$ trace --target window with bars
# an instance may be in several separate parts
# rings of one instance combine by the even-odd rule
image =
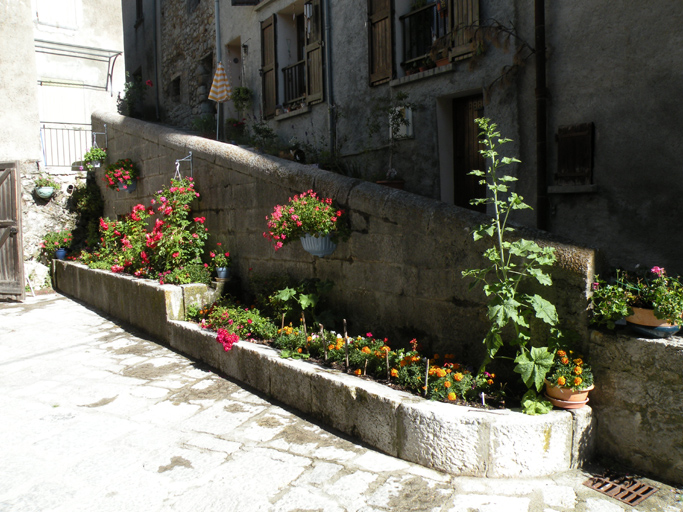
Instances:
[[[290,8],[281,15],[275,14],[261,23],[261,69],[264,117],[273,117],[279,105],[285,109],[294,109],[304,105],[323,101],[323,60],[321,0],[312,0],[303,4],[294,4],[294,13]]]

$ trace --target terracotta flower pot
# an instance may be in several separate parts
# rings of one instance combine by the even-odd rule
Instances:
[[[656,318],[653,309],[633,307],[633,314],[625,318],[626,322],[639,332],[648,335],[659,337],[666,337],[677,333],[680,329],[680,325],[672,325],[665,320]]]
[[[588,394],[594,387],[593,385],[580,391],[574,391],[569,388],[563,387],[558,387],[553,385],[547,380],[545,380],[545,397],[549,399],[554,406],[567,409],[581,408],[589,401]]]

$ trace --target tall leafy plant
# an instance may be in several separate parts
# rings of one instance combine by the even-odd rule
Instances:
[[[555,327],[559,322],[555,306],[538,294],[523,293],[519,287],[527,280],[534,280],[544,286],[552,286],[552,279],[543,269],[555,262],[554,247],[543,247],[531,240],[512,238],[514,230],[508,224],[511,212],[530,208],[519,195],[509,188],[518,179],[503,172],[501,168],[520,161],[515,158],[499,156],[498,147],[512,140],[501,137],[496,124],[485,118],[475,120],[481,130],[481,142],[485,147],[479,151],[490,162],[486,171],[476,170],[469,173],[480,178],[480,184],[486,185],[488,193],[486,198],[475,199],[470,202],[476,205],[486,204],[492,207],[493,217],[490,222],[478,226],[473,233],[474,240],[490,239],[492,245],[482,253],[489,264],[483,268],[463,270],[463,276],[475,279],[469,289],[481,284],[485,295],[489,297],[488,312],[490,328],[483,341],[486,347],[486,357],[481,371],[495,358],[502,347],[507,344],[516,348],[515,366],[514,371],[520,374],[525,384],[533,393],[525,395],[525,399],[535,401],[536,393],[543,385],[543,379],[553,363],[554,352],[545,347],[530,347],[532,319],[536,319],[548,325],[556,336],[561,335]]]

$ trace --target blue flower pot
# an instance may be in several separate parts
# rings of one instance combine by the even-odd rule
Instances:
[[[217,267],[216,270],[217,278],[222,279],[228,279],[230,275],[230,268],[228,267]]]
[[[55,257],[59,260],[65,260],[66,258],[67,250],[64,248],[58,248],[55,253]]]
[[[304,250],[315,256],[322,257],[332,254],[336,250],[337,244],[332,242],[330,234],[323,236],[314,236],[307,233],[305,236],[300,238]]]
[[[38,196],[43,199],[48,199],[52,196],[54,192],[54,188],[52,187],[38,187],[34,190]]]

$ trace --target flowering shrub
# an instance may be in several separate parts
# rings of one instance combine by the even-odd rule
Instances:
[[[593,314],[591,320],[593,324],[606,326],[612,330],[615,326],[615,321],[633,314],[633,307],[653,309],[656,317],[672,324],[680,324],[683,313],[683,285],[678,278],[668,277],[664,268],[653,266],[646,276],[638,276],[617,270],[614,282],[609,284],[596,276],[593,284],[591,301]]]
[[[346,229],[342,220],[344,211],[336,207],[331,198],[319,198],[315,192],[309,190],[291,198],[287,204],[275,206],[273,213],[266,218],[269,231],[262,234],[272,242],[276,250],[293,241],[308,234],[315,236],[324,236],[330,233],[334,241],[346,237]]]
[[[136,180],[139,175],[139,171],[133,162],[129,159],[121,159],[107,167],[103,179],[106,183],[108,188],[118,191],[122,189],[127,189]]]
[[[564,349],[565,350],[558,350],[555,354],[553,364],[546,378],[554,386],[568,388],[574,391],[584,390],[592,385],[594,381],[592,372],[589,366],[585,364],[582,356],[575,355],[573,351]]]
[[[40,244],[40,253],[41,259],[44,259],[48,261],[52,260],[55,256],[56,250],[60,248],[68,248],[71,244],[73,240],[72,232],[65,230],[58,232],[50,232],[46,234]]]
[[[42,174],[35,180],[35,185],[37,188],[46,187],[51,187],[57,190],[61,188],[59,184],[51,176]]]
[[[231,262],[230,253],[224,251],[222,247],[222,243],[218,242],[217,247],[215,251],[210,251],[209,255],[213,261],[213,265],[217,268],[224,268],[229,267]]]
[[[100,245],[88,262],[88,266],[100,268],[106,267],[115,272],[131,273],[139,277],[159,277],[161,282],[182,282],[191,276],[202,275],[198,265],[206,269],[208,265],[196,263],[201,259],[208,234],[204,224],[204,217],[191,218],[189,204],[199,195],[194,188],[191,177],[178,180],[171,179],[171,186],[157,192],[151,201],[152,205],[148,208],[141,204],[134,205],[131,213],[125,219],[118,221],[100,218]],[[153,228],[149,231],[148,226],[152,217],[155,217]]]

